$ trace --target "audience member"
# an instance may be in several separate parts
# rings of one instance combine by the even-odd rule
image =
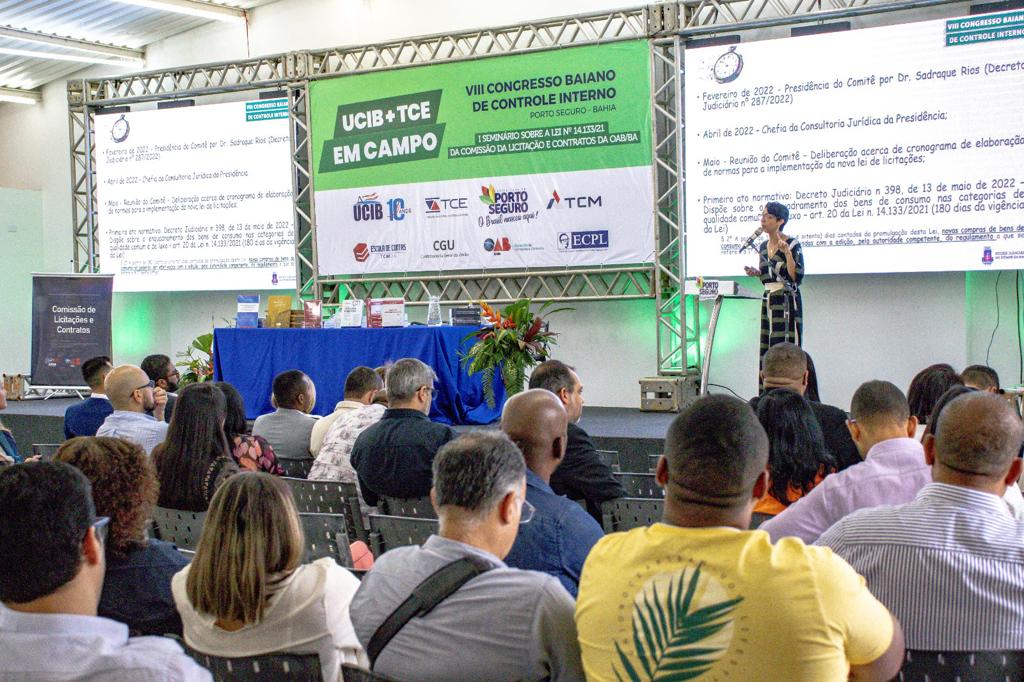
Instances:
[[[374,368],[375,372],[381,380],[381,389],[377,392],[373,401],[374,403],[387,407],[388,403],[388,399],[386,389],[386,378],[387,372],[390,368],[392,364],[387,364]]]
[[[122,365],[111,370],[105,378],[104,389],[114,411],[108,416],[97,430],[96,435],[129,439],[141,445],[147,454],[151,454],[154,448],[163,441],[167,434],[168,426],[163,420],[167,397],[164,389],[156,388],[154,383],[138,366]]]
[[[805,389],[803,394],[806,399],[814,403],[820,403],[821,401],[819,392],[817,375],[812,356],[806,350],[804,352],[807,364],[807,371],[808,375]]]
[[[798,393],[789,389],[773,389],[761,397],[757,407],[757,417],[768,435],[769,443],[769,464],[770,482],[768,494],[755,505],[754,513],[774,516],[786,509],[789,505],[808,493],[828,475],[836,471],[836,461],[826,448],[820,426],[808,401]]]
[[[564,457],[567,438],[567,415],[561,401],[550,392],[542,389],[532,389],[508,398],[502,413],[501,428],[521,450],[526,464],[526,499],[536,510],[530,523],[521,526],[505,562],[511,567],[544,572],[558,578],[569,593],[575,597],[583,564],[591,548],[603,535],[602,529],[580,505],[554,493],[549,484],[550,478]]]
[[[1008,514],[1002,497],[1009,486],[1015,487],[1023,465],[1019,454],[1024,435],[1022,423],[1003,398],[975,391],[950,402],[923,443],[933,480],[908,504],[861,510],[841,520],[817,541],[834,550],[867,579],[873,592],[903,624],[908,648],[932,651],[1018,650],[1024,633],[1024,614],[1018,598],[1024,581],[1024,523]]]
[[[386,410],[385,406],[376,403],[373,395],[384,386],[376,371],[371,370],[363,376],[368,380],[378,387],[358,394],[358,386],[353,386],[352,393],[348,392],[349,381],[346,382],[346,395],[359,395],[359,400],[343,401],[338,406],[348,403],[352,404],[338,411],[329,429],[325,434],[317,456],[307,477],[312,480],[328,480],[355,484],[359,488],[358,474],[352,464],[351,457],[356,440],[363,431],[380,421]],[[354,375],[362,368],[358,368],[348,377],[351,381]],[[369,513],[370,507],[363,505],[364,512]]]
[[[964,383],[951,365],[943,363],[932,365],[920,371],[913,379],[908,390],[907,397],[911,414],[917,418],[919,428],[915,436],[919,439],[939,397],[952,386]]]
[[[771,347],[762,358],[761,376],[765,392],[778,388],[787,388],[807,398],[821,428],[826,448],[832,455],[836,462],[837,468],[841,470],[860,462],[861,458],[846,426],[847,414],[839,408],[821,403],[808,396],[809,378],[811,374],[810,367],[807,363],[808,355],[797,345],[786,342]],[[750,401],[751,407],[756,411],[760,395]]]
[[[167,355],[153,354],[143,359],[140,367],[154,383],[156,387],[165,391],[167,395],[167,402],[163,417],[164,421],[169,423],[172,417],[177,397],[177,392],[180,379],[180,373]]]
[[[248,656],[275,653],[318,654],[324,681],[342,680],[339,670],[342,663],[365,664],[366,659],[356,638],[349,615],[349,605],[360,581],[330,557],[302,565],[306,542],[289,486],[281,479],[262,472],[244,472],[226,482],[213,497],[193,562],[172,578],[173,595],[183,621],[185,643],[205,654],[228,657]]]
[[[96,518],[88,480],[79,470],[60,462],[32,462],[0,470],[0,574],[0,678],[7,680],[78,680],[94,682],[134,681],[208,681],[213,679],[169,638],[153,637],[129,638],[129,626],[96,615],[104,583],[104,536],[106,518]]]
[[[21,462],[22,460],[18,452],[17,445],[12,433],[0,421],[0,466],[4,466]],[[6,392],[2,381],[0,381],[0,411],[7,408]]]
[[[363,366],[358,366],[347,375],[344,388],[344,399],[336,404],[333,412],[317,421],[313,428],[309,446],[310,452],[314,458],[318,456],[326,435],[336,420],[345,413],[359,409],[374,402],[377,392],[383,389],[384,383],[376,372],[371,368]]]
[[[370,506],[377,506],[380,496],[403,498],[425,497],[430,492],[432,462],[439,448],[457,435],[449,426],[430,421],[429,415],[436,376],[432,369],[421,361],[413,358],[405,358],[394,363],[388,372],[386,382],[389,406],[380,421],[368,427],[356,438],[351,455],[351,463],[357,472],[362,499]]]
[[[859,386],[852,399],[849,431],[864,461],[843,471],[827,477],[808,494],[792,504],[777,516],[760,526],[775,541],[788,536],[795,536],[811,544],[839,519],[860,508],[910,501],[921,487],[929,481],[922,445],[913,438],[917,423],[902,392],[895,385],[885,381],[869,381]]]
[[[260,436],[270,443],[278,459],[301,460],[311,459],[309,448],[311,432],[317,420],[309,414],[315,406],[316,396],[316,389],[311,379],[300,370],[290,370],[278,374],[273,381],[272,402],[277,409],[273,413],[262,415],[256,419],[252,431],[253,435]]]
[[[577,423],[581,418],[584,404],[582,383],[574,369],[558,360],[549,360],[540,364],[533,370],[529,382],[529,389],[545,389],[555,394],[564,405],[568,418],[567,443],[565,457],[551,475],[550,486],[555,493],[566,496],[573,500],[585,501],[589,513],[600,524],[602,517],[601,505],[606,501],[626,496],[626,491],[614,476],[611,468],[602,461],[589,435]]]
[[[441,448],[433,462],[434,486],[431,495],[439,516],[439,531],[422,546],[399,547],[383,554],[364,579],[352,603],[352,622],[376,672],[408,682],[427,680],[465,681],[486,680],[582,680],[572,599],[555,577],[507,567],[501,560],[513,545],[520,523],[529,521],[532,507],[526,500],[525,467],[521,453],[503,433],[477,431],[463,436]],[[418,592],[443,569],[455,570],[467,566],[464,580],[428,612],[411,619],[386,638],[383,626],[414,592]],[[393,379],[402,361],[389,372],[388,389],[393,390]]]
[[[140,446],[127,440],[105,437],[77,437],[64,443],[56,454],[55,459],[73,466],[82,472],[90,482],[97,514],[110,518],[105,546],[106,570],[98,611],[99,615],[126,624],[133,635],[182,634],[181,621],[174,604],[170,587],[172,576],[189,563],[172,543],[146,538],[150,517],[157,500],[158,486],[153,464]]]
[[[1000,380],[996,371],[992,368],[985,365],[976,364],[969,366],[962,371],[960,375],[960,379],[966,386],[991,393],[1000,393]]]
[[[261,471],[276,475],[284,475],[284,470],[277,462],[276,455],[271,445],[262,437],[249,434],[243,398],[234,386],[226,381],[212,384],[220,389],[226,399],[226,408],[224,430],[232,457],[242,470]]]
[[[663,523],[606,536],[593,548],[582,573],[576,619],[587,680],[660,679],[654,674],[675,670],[716,679],[835,680],[890,680],[899,670],[904,652],[900,625],[866,588],[864,580],[832,552],[788,538],[773,546],[765,533],[747,530],[754,505],[768,491],[768,439],[752,410],[738,398],[716,395],[697,399],[674,420],[666,436],[665,456],[659,460],[655,478],[666,491]]]
[[[64,416],[64,437],[68,439],[78,436],[95,436],[100,426],[113,411],[113,407],[104,392],[104,384],[106,376],[113,369],[112,360],[104,355],[86,360],[81,367],[83,379],[91,392],[90,397],[81,402],[68,406]]]
[[[181,393],[167,435],[166,441],[153,450],[153,457],[159,481],[159,507],[191,511],[205,511],[217,488],[229,477],[237,473],[239,468],[230,455],[231,451],[224,432],[226,413],[226,399],[220,389],[208,382],[188,385]]]

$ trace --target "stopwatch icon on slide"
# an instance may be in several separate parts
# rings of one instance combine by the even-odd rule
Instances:
[[[731,46],[729,51],[721,55],[715,62],[713,66],[712,73],[714,78],[718,83],[723,84],[731,82],[737,79],[741,72],[743,67],[743,59],[741,55],[736,52],[736,46]]]
[[[112,125],[111,134],[113,141],[118,143],[122,142],[128,137],[130,128],[124,114],[121,114],[120,118]]]

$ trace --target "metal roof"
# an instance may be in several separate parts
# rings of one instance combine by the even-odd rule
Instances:
[[[148,45],[214,21],[210,19],[158,9],[132,5],[114,0],[0,0],[0,87],[31,89],[74,73],[88,66],[88,63],[2,53],[7,49],[45,52],[82,58],[90,53],[61,45],[33,43],[4,33],[6,29],[18,29],[82,41],[141,51]],[[203,0],[203,5],[248,9],[274,0]],[[144,65],[138,63],[131,70],[144,70]]]

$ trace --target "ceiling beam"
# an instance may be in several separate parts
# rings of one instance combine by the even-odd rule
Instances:
[[[20,29],[9,26],[0,26],[0,37],[8,38],[41,45],[66,48],[142,63],[144,58],[144,51],[101,43],[59,36],[26,29]]]
[[[9,102],[27,104],[34,104],[41,102],[41,92],[37,90],[26,90],[15,88],[11,88],[0,86],[0,102]]]
[[[246,19],[246,11],[242,9],[200,0],[114,0],[123,3],[163,11],[199,17],[211,20],[245,23]]]
[[[14,48],[0,47],[0,54],[17,56],[35,59],[65,61],[81,63],[118,65],[125,66],[145,63],[140,59],[109,58],[94,54],[90,55],[76,54],[38,50],[29,50]]]

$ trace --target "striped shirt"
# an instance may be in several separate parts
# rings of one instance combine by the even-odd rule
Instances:
[[[821,536],[817,544],[829,547],[867,579],[869,589],[901,621],[908,649],[948,651],[1019,650],[1024,642],[1024,610],[1020,596],[1024,587],[1024,522],[1016,520],[998,496],[964,487],[933,482],[921,489],[914,501],[904,505],[861,510],[845,518]]]

